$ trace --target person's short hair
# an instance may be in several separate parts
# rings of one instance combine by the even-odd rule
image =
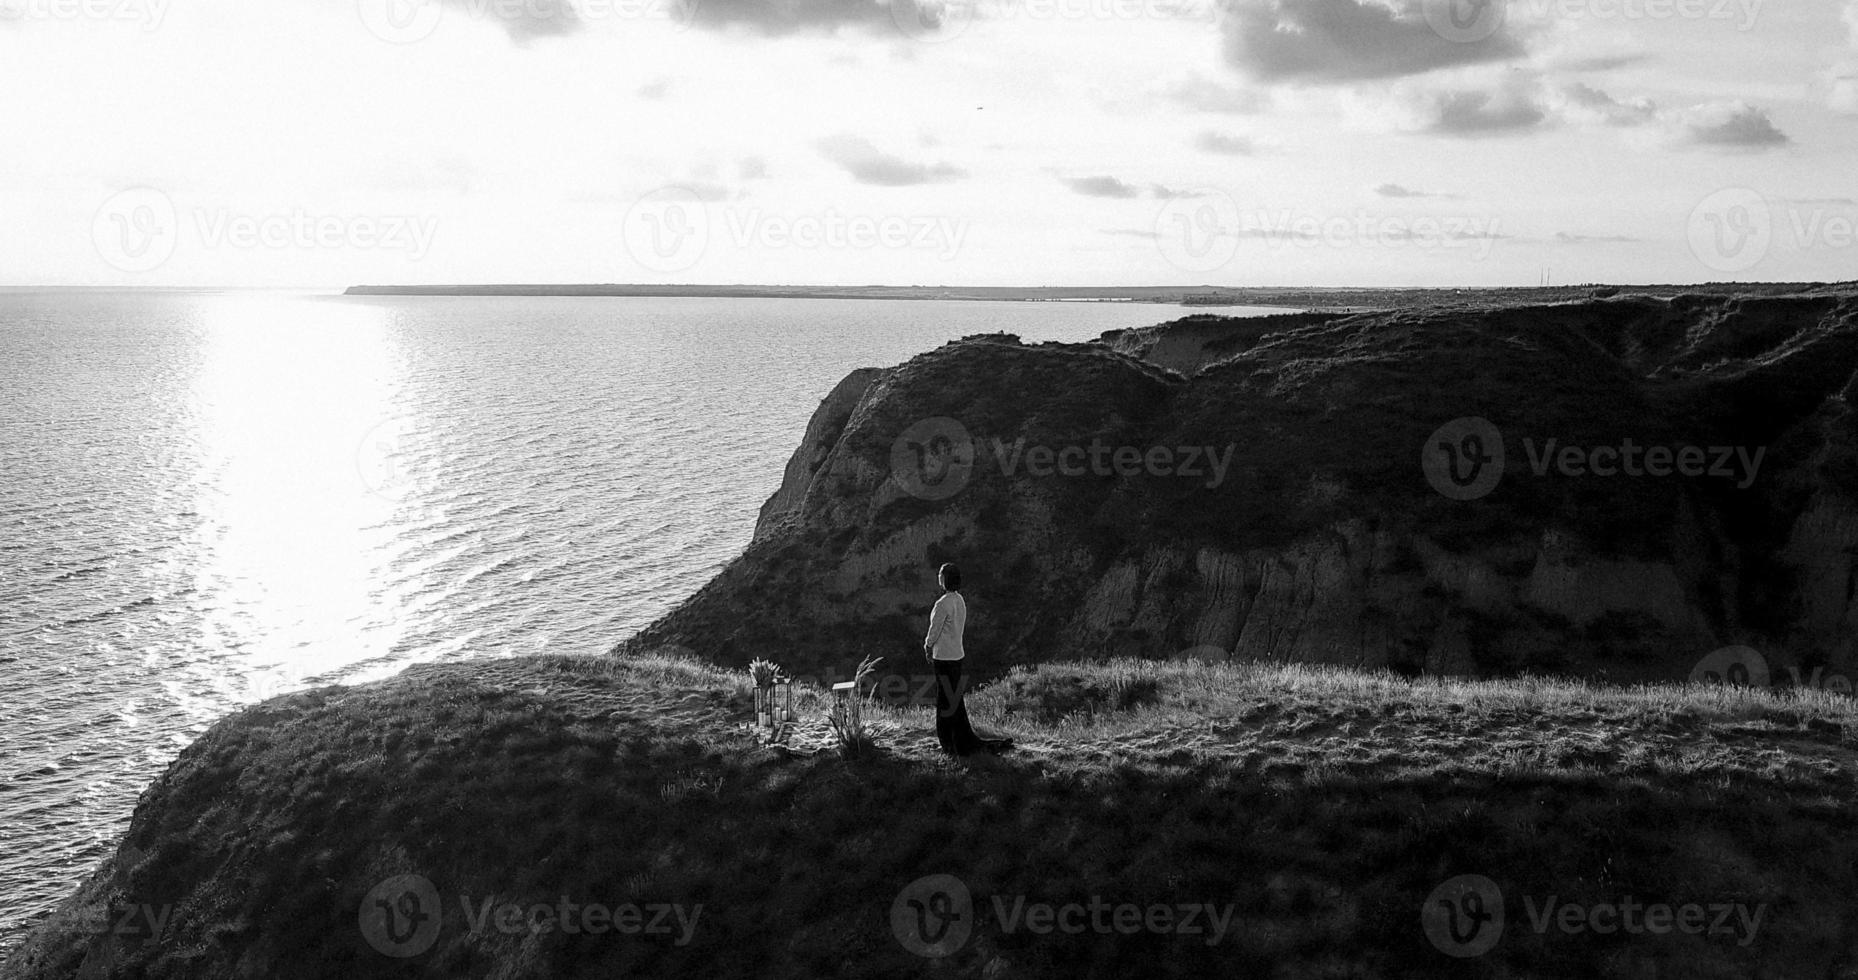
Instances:
[[[949,590],[959,590],[961,586],[961,572],[958,566],[952,563],[946,563],[940,566],[939,573]]]

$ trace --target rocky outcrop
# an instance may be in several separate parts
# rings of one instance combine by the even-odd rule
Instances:
[[[791,456],[784,473],[781,486],[760,510],[755,533],[756,538],[764,537],[797,511],[812,477],[828,456],[851,415],[872,383],[884,373],[880,368],[854,370],[838,383],[815,412],[800,445]]]
[[[688,646],[733,666],[766,655],[803,674],[838,675],[866,654],[913,668],[937,563],[964,565],[974,667],[990,675],[1012,663],[1122,655],[1300,661],[1458,674],[1561,672],[1623,680],[1679,677],[1716,646],[1752,644],[1784,664],[1845,666],[1858,613],[1858,439],[1849,405],[1858,364],[1858,300],[1843,291],[1788,296],[1629,296],[1577,303],[1232,319],[1200,315],[1083,344],[1024,345],[1009,336],[969,337],[889,370],[853,373],[822,404],[744,554],[684,605],[622,647]],[[1452,455],[1464,480],[1487,455],[1489,487],[1451,483]]]

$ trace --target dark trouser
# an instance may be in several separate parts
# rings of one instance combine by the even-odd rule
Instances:
[[[936,728],[938,740],[943,751],[953,755],[967,755],[984,746],[972,728],[965,707],[964,693],[962,686],[962,661],[935,659],[933,663],[936,676]]]

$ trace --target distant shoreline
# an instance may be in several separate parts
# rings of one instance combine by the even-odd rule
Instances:
[[[646,284],[352,285],[343,294],[350,296],[487,297],[784,298],[979,301],[1151,303],[1209,309],[1240,306],[1351,311],[1393,307],[1421,307],[1454,304],[1502,304],[1567,302],[1628,294],[1649,294],[1667,297],[1684,293],[1707,294],[1781,295],[1822,290],[1831,285],[1820,283],[1701,284],[1612,286],[1595,284],[1540,287],[1334,287],[1090,286],[1080,287],[820,286]]]

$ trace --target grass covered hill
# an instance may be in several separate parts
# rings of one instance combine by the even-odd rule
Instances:
[[[1411,680],[1331,668],[1113,662],[1016,668],[969,699],[977,725],[1013,735],[1017,752],[956,763],[935,753],[930,707],[868,705],[872,743],[848,755],[823,734],[824,695],[807,687],[789,745],[771,746],[752,735],[747,678],[684,658],[521,658],[418,668],[376,684],[313,690],[254,706],[213,727],[145,795],[120,850],[4,967],[14,978],[637,977],[1824,977],[1849,975],[1858,934],[1858,840],[1850,835],[1858,706],[1830,695],[1693,687],[1594,688],[1576,682]],[[1481,905],[1450,882],[1489,882]],[[1623,908],[1642,928],[1602,930]],[[1495,942],[1472,956],[1452,936]]]

